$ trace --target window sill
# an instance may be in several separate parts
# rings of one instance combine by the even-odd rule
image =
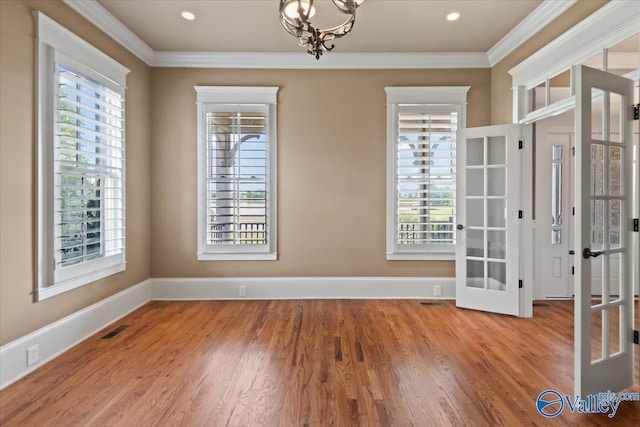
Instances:
[[[197,261],[273,261],[277,260],[278,254],[276,253],[197,253]]]
[[[107,267],[82,275],[78,277],[53,284],[49,286],[43,287],[36,290],[35,301],[41,301],[72,290],[92,283],[96,281],[120,272],[125,271],[126,267],[126,262],[122,262],[108,267]]]
[[[409,261],[413,260],[420,261],[440,261],[444,260],[447,261],[451,261],[455,260],[455,252],[413,253],[397,253],[387,253],[385,258],[389,261]]]

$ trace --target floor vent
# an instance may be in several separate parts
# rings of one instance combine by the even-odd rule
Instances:
[[[424,306],[445,306],[449,305],[445,302],[431,301],[423,301],[419,303]]]
[[[100,339],[110,339],[114,337],[124,330],[130,326],[131,325],[121,325],[104,336]]]
[[[533,305],[535,307],[549,307],[550,305],[550,304],[542,302],[534,302]]]

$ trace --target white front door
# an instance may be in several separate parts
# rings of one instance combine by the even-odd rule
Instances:
[[[576,67],[575,79],[576,103],[576,128],[575,189],[576,205],[575,228],[575,367],[575,394],[583,396],[606,391],[617,391],[633,385],[633,291],[632,262],[637,262],[637,254],[632,253],[637,233],[633,232],[632,211],[634,200],[632,180],[632,126],[631,107],[633,100],[633,81],[588,67]]]
[[[519,272],[520,246],[519,242],[520,170],[519,142],[521,134],[521,125],[505,125],[466,129],[459,132],[457,148],[457,217],[456,272],[456,305],[459,307],[519,316]]]
[[[548,124],[549,118],[537,122],[536,131],[535,210],[536,208],[535,225],[536,237],[534,250],[532,252],[535,262],[536,299],[573,297],[572,268],[576,257],[569,252],[573,247],[572,242],[573,226],[573,198],[571,181],[573,170],[574,124],[573,114],[563,114],[571,131],[566,130],[564,126],[553,126]]]

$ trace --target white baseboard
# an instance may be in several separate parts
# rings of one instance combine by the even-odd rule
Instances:
[[[0,390],[13,383],[105,327],[152,300],[240,300],[299,299],[431,299],[436,298],[455,299],[455,278],[379,277],[254,277],[248,278],[166,278],[148,279],[123,291],[5,345],[0,348]],[[27,367],[27,349],[35,345],[39,346],[39,362]],[[240,286],[246,286],[246,297],[239,296]],[[441,296],[435,296],[435,285],[441,286]]]
[[[249,277],[247,278],[153,278],[151,300],[239,300],[246,299],[253,300],[276,299],[415,299],[436,298],[455,299],[455,278],[378,277]],[[442,295],[436,297],[434,291],[436,285],[442,286]],[[240,286],[246,286],[246,296],[240,297]]]
[[[142,282],[31,333],[0,347],[0,390],[18,380],[110,324],[150,301],[151,293],[151,280],[146,280]],[[31,366],[27,366],[27,349],[35,345],[39,345],[39,362]]]

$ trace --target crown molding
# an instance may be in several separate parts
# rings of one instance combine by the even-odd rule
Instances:
[[[143,61],[148,65],[158,67],[213,68],[283,69],[426,69],[471,68],[489,68],[487,54],[483,52],[454,53],[333,53],[324,57],[322,61],[318,61],[305,53],[253,53],[235,52],[231,53],[213,52],[177,52],[155,51],[108,11],[96,0],[64,0],[62,1]]]
[[[120,21],[108,11],[96,0],[63,0],[63,2],[128,50],[148,65],[152,65],[155,51]]]
[[[576,0],[545,0],[531,13],[490,49],[487,53],[490,66],[492,67],[545,27],[556,18],[570,7],[578,1]]]
[[[436,69],[459,68],[489,68],[489,63],[486,53],[481,52],[459,53],[333,53],[324,57],[319,61],[305,53],[242,53],[196,52],[175,52],[157,51],[152,65],[158,67],[217,68],[285,69]]]
[[[611,47],[637,33],[640,26],[640,1],[612,0],[605,5],[510,70],[514,86],[525,86],[528,90],[546,79],[562,72],[577,64],[581,64],[601,52],[603,48]]]
[[[179,52],[155,51],[108,11],[96,0],[62,0],[66,4],[139,58],[148,65],[158,67],[215,68],[280,69],[442,69],[465,68],[489,68],[501,60],[576,2],[578,0],[546,0],[501,40],[487,52],[447,53],[344,53],[336,52],[326,56],[319,62],[305,53],[195,52]]]

